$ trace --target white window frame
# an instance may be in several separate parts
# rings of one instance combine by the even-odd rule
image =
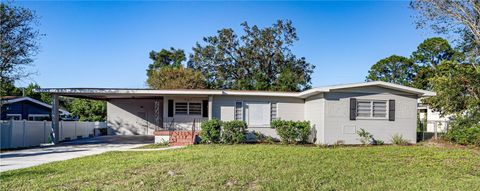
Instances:
[[[271,127],[271,102],[269,101],[243,101],[243,120],[247,125],[248,127],[261,128],[267,128]],[[259,125],[255,125],[249,124],[249,120],[250,120],[248,116],[247,115],[247,110],[248,108],[248,113],[250,109],[249,106],[247,109],[248,104],[249,103],[268,103],[270,114],[269,112],[268,119],[268,124]]]
[[[49,119],[50,115],[48,114],[28,114],[27,119],[27,120],[32,121],[37,121],[35,120],[30,120],[30,117],[34,117],[32,118],[37,117],[48,117]]]
[[[203,105],[202,101],[174,101],[174,109],[173,107],[174,111],[174,116],[178,115],[179,116],[184,116],[188,115],[195,116],[203,116]],[[187,103],[187,114],[177,114],[176,109],[177,109],[176,104],[179,103]],[[199,103],[200,105],[200,114],[190,114],[190,103]]]
[[[279,119],[278,114],[279,109],[278,106],[279,106],[278,102],[270,102],[270,121],[277,120]],[[272,107],[275,103],[276,112],[275,115],[275,119],[272,118]]]
[[[235,101],[234,104],[234,114],[233,118],[234,120],[238,120],[245,121],[245,108],[244,101]],[[236,117],[237,115],[236,111],[237,113],[237,103],[241,103],[242,106],[241,111],[241,119],[237,119]]]
[[[6,114],[6,117],[19,117],[19,120],[22,120],[22,114]],[[13,120],[11,119],[10,119],[8,120]]]
[[[377,120],[387,120],[389,117],[389,104],[388,100],[384,100],[368,99],[358,99],[356,104],[356,119],[360,119]],[[385,102],[386,107],[385,108],[385,117],[374,117],[373,102]],[[360,102],[370,102],[370,116],[368,117],[358,116],[358,103]]]

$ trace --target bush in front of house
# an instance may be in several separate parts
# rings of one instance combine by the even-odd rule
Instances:
[[[223,130],[221,136],[221,140],[223,143],[230,144],[235,144],[242,143],[246,140],[246,136],[245,135],[247,126],[245,122],[244,121],[236,120],[232,120],[234,121],[223,122]]]
[[[394,134],[391,138],[391,140],[392,144],[397,145],[407,145],[409,144],[408,140],[403,137],[403,135],[399,134]]]
[[[480,147],[480,113],[475,113],[472,115],[457,116],[455,120],[450,124],[450,128],[444,136],[446,139],[452,142],[463,145],[475,145]]]
[[[282,142],[287,144],[302,143],[306,143],[310,134],[311,130],[310,122],[306,121],[297,121],[279,120],[275,120],[271,122],[271,127],[275,129],[277,133],[280,137]]]
[[[221,127],[222,123],[220,120],[216,119],[212,119],[207,121],[206,121],[201,124],[201,130],[199,134],[201,139],[203,143],[219,143],[221,139]]]

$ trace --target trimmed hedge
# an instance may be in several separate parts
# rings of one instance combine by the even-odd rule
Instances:
[[[247,125],[244,121],[234,120],[235,121],[223,122],[223,131],[221,135],[221,140],[223,143],[230,144],[236,144],[245,142],[246,138],[245,134],[246,132]]]
[[[203,143],[218,143],[220,142],[221,134],[221,127],[222,123],[221,121],[216,119],[212,119],[204,122],[201,125],[201,130],[199,134],[201,139]]]
[[[279,120],[275,120],[271,122],[271,127],[275,129],[277,133],[280,137],[282,142],[285,143],[289,144],[298,143],[306,143],[311,132],[311,128],[310,123],[309,121],[295,121]]]

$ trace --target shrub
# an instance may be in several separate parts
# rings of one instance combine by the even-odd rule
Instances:
[[[357,135],[361,136],[360,137],[359,140],[363,145],[367,145],[370,144],[371,140],[373,139],[373,135],[362,128],[358,131],[357,130]]]
[[[296,143],[306,143],[308,139],[309,134],[310,136],[311,128],[310,123],[307,121],[293,121],[279,120],[275,120],[271,122],[271,127],[275,129],[277,133],[280,137],[282,142],[285,143],[289,144]]]
[[[220,121],[216,119],[214,119],[203,122],[201,125],[200,137],[203,143],[218,143],[220,142],[221,128],[221,121]]]
[[[391,140],[392,144],[397,145],[408,145],[408,140],[407,140],[402,137],[404,136],[400,134],[396,134],[392,136]]]
[[[480,120],[478,114],[476,115],[467,116],[469,115],[461,116],[457,116],[456,120],[451,123],[449,131],[448,131],[444,137],[448,140],[455,143],[465,145],[473,145],[480,146]]]
[[[223,125],[223,132],[221,136],[221,139],[223,143],[231,144],[235,144],[242,143],[244,142],[246,138],[245,134],[246,124],[244,121],[234,120],[235,121],[224,122]]]

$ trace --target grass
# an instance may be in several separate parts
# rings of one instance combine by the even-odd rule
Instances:
[[[475,149],[445,148],[419,146],[393,146],[325,148],[298,146],[268,145],[197,145],[182,149],[162,151],[112,152],[17,170],[4,172],[0,174],[1,190],[46,190],[50,189],[73,190],[83,189],[114,190],[220,190],[226,189],[245,190],[469,190],[480,187],[480,154]]]
[[[151,149],[164,148],[169,147],[168,143],[159,143],[155,144],[150,144],[134,148],[135,149]]]

